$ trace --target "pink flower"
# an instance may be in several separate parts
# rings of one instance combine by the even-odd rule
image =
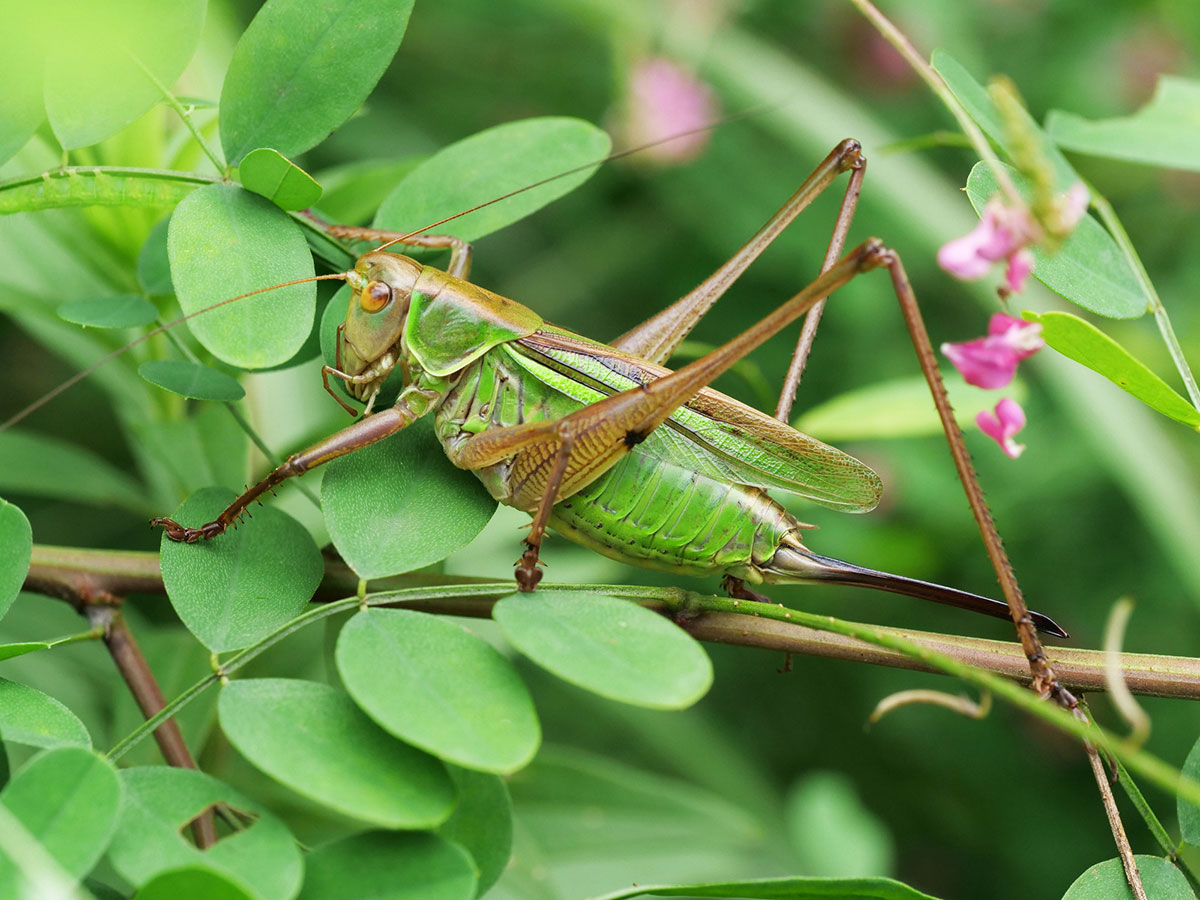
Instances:
[[[1060,225],[1065,232],[1069,233],[1077,226],[1087,211],[1090,201],[1090,193],[1082,181],[1073,184],[1060,198],[1059,207]]]
[[[662,57],[651,57],[634,66],[630,79],[630,88],[624,130],[629,141],[635,146],[664,140],[675,135],[684,135],[646,149],[645,156],[660,162],[682,162],[697,156],[709,140],[709,132],[701,129],[713,123],[717,116],[717,106],[711,89],[687,70]]]
[[[1009,457],[1015,459],[1025,450],[1025,445],[1016,443],[1012,438],[1025,427],[1026,417],[1023,410],[1017,402],[1009,398],[1003,398],[996,405],[994,414],[985,410],[979,412],[976,417],[976,423],[983,432],[997,442]]]
[[[1023,250],[1040,231],[1026,208],[1009,208],[997,198],[993,198],[986,206],[980,222],[971,232],[944,245],[938,250],[938,263],[943,269],[964,280],[975,280],[987,274],[995,262],[1004,259],[1009,261],[1008,283],[1015,290],[1020,290],[1032,266],[1032,258]]]
[[[1010,294],[1022,291],[1035,263],[1029,246],[1039,241],[1053,247],[1071,233],[1086,213],[1090,198],[1088,190],[1080,181],[1053,200],[1052,208],[1040,225],[1027,207],[1008,207],[996,196],[985,206],[980,223],[968,234],[944,244],[939,250],[937,257],[939,265],[948,272],[963,280],[975,280],[986,275],[997,261],[1006,260],[1005,285]]]
[[[1027,358],[1046,344],[1041,336],[1041,324],[1027,322],[1001,313],[995,313],[989,321],[988,336],[963,343],[943,343],[941,349],[963,376],[967,383],[986,389],[997,389],[1008,385],[1014,376],[1018,363]]]

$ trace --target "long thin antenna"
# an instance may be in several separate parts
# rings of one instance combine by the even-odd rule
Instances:
[[[695,128],[679,132],[653,141],[616,151],[603,158],[573,167],[511,191],[402,235],[379,246],[376,250],[381,251],[395,244],[425,233],[446,223],[546,184],[579,172],[699,133],[711,131],[717,128],[782,106],[786,101],[764,103],[718,119]]]
[[[100,360],[69,378],[0,424],[0,433],[2,433],[109,362],[127,351],[151,338],[168,330],[194,317],[242,299],[258,294],[284,287],[315,281],[328,280],[345,280],[345,273],[334,273],[300,279],[253,290],[234,297],[228,298],[180,317],[157,327],[104,356]]]

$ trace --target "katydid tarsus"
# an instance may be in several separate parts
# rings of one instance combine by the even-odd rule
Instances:
[[[846,511],[868,511],[880,500],[881,482],[868,467],[842,452],[790,428],[785,421],[816,316],[805,327],[775,419],[707,387],[713,379],[861,272],[886,267],[902,303],[912,295],[898,255],[874,238],[841,255],[866,163],[857,141],[840,143],[761,229],[717,271],[680,300],[607,345],[544,322],[533,310],[470,283],[471,246],[454,237],[328,226],[333,237],[387,243],[361,256],[344,278],[353,292],[345,323],[339,328],[337,362],[321,374],[342,379],[349,393],[367,404],[363,419],[291,457],[236,499],[213,522],[187,528],[168,518],[155,519],[171,540],[189,542],[215,538],[238,521],[249,505],[290,477],[390,436],[428,413],[449,460],[479,477],[494,498],[533,516],[515,577],[520,590],[533,591],[540,580],[539,554],[546,527],[609,557],[634,565],[688,575],[721,575],[731,595],[763,601],[746,583],[824,583],[854,585],[914,596],[1007,619],[1007,604],[963,591],[862,567],[813,553],[800,540],[804,525],[767,494],[772,488]],[[847,170],[851,177],[820,277],[743,333],[673,373],[662,365],[717,299],[815,197]],[[451,249],[445,272],[385,249],[396,244]],[[385,380],[398,367],[405,383],[393,407],[371,412]],[[1045,615],[1030,613],[1039,631],[1066,637],[1066,632]]]

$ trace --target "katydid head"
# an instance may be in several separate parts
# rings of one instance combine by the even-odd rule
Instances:
[[[386,252],[374,251],[360,257],[353,271],[345,275],[353,293],[345,322],[339,329],[338,348],[338,369],[346,378],[347,391],[358,399],[369,401],[379,390],[392,370],[400,360],[400,344],[414,286],[423,267],[410,258]]]

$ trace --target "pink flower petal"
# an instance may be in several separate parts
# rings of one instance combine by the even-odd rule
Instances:
[[[688,71],[668,59],[655,57],[644,60],[635,66],[630,77],[630,88],[624,129],[631,143],[638,145],[651,143],[699,129],[714,122],[718,114],[715,98],[710,88]],[[648,149],[645,154],[662,162],[681,162],[696,156],[709,140],[709,131],[697,131]]]
[[[1016,354],[1018,361],[1024,360],[1046,345],[1041,335],[1042,327],[1040,323],[1034,323],[996,312],[989,321],[989,338],[993,338],[1002,343]]]
[[[1026,280],[1033,270],[1034,260],[1032,253],[1028,248],[1023,248],[1009,257],[1005,278],[1006,285],[1012,293],[1019,293],[1023,290]]]
[[[998,389],[1006,386],[1013,380],[1019,359],[1018,355],[1001,340],[994,338],[979,338],[971,341],[959,343],[944,343],[940,350],[962,374],[967,383],[985,389]]]
[[[1044,346],[1040,324],[1028,322],[997,312],[989,319],[989,336],[965,342],[943,344],[940,348],[969,384],[986,389],[997,389],[1007,386],[1014,376],[1018,364]]]
[[[993,240],[991,224],[986,220],[981,220],[974,230],[966,235],[944,244],[938,251],[937,260],[940,267],[962,280],[975,280],[984,277],[992,267],[993,261],[980,252],[981,248]]]
[[[1016,459],[1026,449],[1025,445],[1016,443],[1012,438],[1026,426],[1026,417],[1023,410],[1017,402],[1009,398],[1003,398],[996,405],[994,413],[983,410],[976,415],[976,423],[983,432],[997,442],[1008,457]]]
[[[1064,230],[1068,232],[1074,229],[1086,213],[1090,202],[1090,194],[1083,182],[1076,182],[1068,190],[1062,198],[1061,207],[1061,224]]]
[[[1027,208],[1006,207],[998,198],[993,198],[984,209],[980,223],[969,233],[942,246],[938,253],[938,263],[943,269],[964,280],[973,280],[985,276],[993,263],[1005,259],[1009,261],[1007,280],[1011,291],[1019,291],[1032,268],[1032,258],[1023,249],[1040,231]]]

